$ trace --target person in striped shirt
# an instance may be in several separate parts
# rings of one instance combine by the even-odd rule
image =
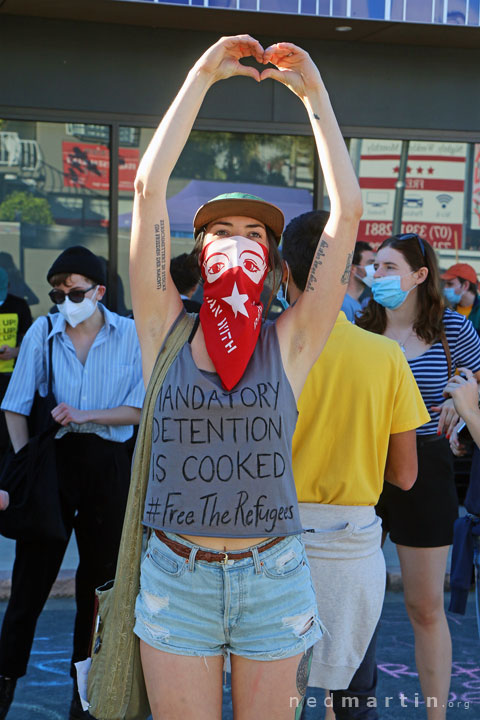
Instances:
[[[84,247],[78,246],[66,249],[52,265],[46,278],[53,288],[48,295],[60,312],[51,316],[53,326],[49,336],[47,318],[39,317],[25,335],[11,380],[1,407],[5,412],[11,442],[16,452],[29,441],[27,420],[36,390],[44,397],[47,393],[47,356],[48,338],[53,337],[52,363],[54,395],[58,403],[51,414],[60,425],[56,437],[56,457],[63,515],[68,535],[75,531],[80,560],[76,575],[76,613],[71,674],[75,678],[73,663],[87,657],[93,620],[95,589],[114,577],[130,475],[130,454],[127,444],[139,419],[144,396],[140,349],[133,320],[122,317],[110,311],[100,302],[105,292],[105,270],[100,259]],[[37,621],[60,567],[68,542],[38,541],[34,543],[18,540],[12,578],[12,592],[4,618],[0,639],[0,718],[6,717],[18,678],[25,675]],[[75,685],[69,719],[92,717],[82,710]]]
[[[417,430],[418,475],[412,490],[403,491],[386,484],[376,510],[382,518],[384,532],[396,543],[401,567],[406,607],[415,634],[415,654],[420,683],[425,699],[428,720],[442,720],[446,717],[451,671],[451,640],[444,610],[443,590],[448,551],[453,539],[453,526],[458,513],[458,501],[454,483],[452,458],[448,440],[458,420],[452,398],[445,401],[442,392],[455,369],[466,366],[480,381],[480,340],[471,322],[460,314],[445,308],[435,253],[432,247],[418,235],[410,233],[387,238],[378,249],[374,264],[373,298],[357,321],[358,326],[397,341],[409,364],[431,417],[430,421]]]

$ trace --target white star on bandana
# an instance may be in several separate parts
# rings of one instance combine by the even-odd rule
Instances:
[[[222,300],[223,300],[231,305],[236,319],[238,312],[239,312],[249,318],[248,312],[245,307],[245,304],[248,300],[248,294],[240,294],[237,285],[235,281],[232,291],[232,295],[228,297],[223,297]]]

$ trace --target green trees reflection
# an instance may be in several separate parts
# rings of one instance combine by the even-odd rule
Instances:
[[[304,136],[245,134],[226,132],[193,131],[178,161],[173,174],[174,179],[187,178],[191,179],[236,182],[244,182],[282,186],[310,186],[313,182],[313,138]]]
[[[50,206],[48,200],[26,192],[17,191],[8,195],[0,205],[0,221],[16,221],[34,225],[50,225],[54,222]]]

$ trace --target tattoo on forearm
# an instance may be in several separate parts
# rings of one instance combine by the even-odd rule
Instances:
[[[156,285],[157,289],[164,291],[166,290],[166,247],[165,224],[164,220],[160,220],[160,224],[155,224],[154,228],[155,234],[155,244],[156,266]]]
[[[316,120],[320,120],[319,114],[318,116],[316,113],[313,113],[313,115]]]
[[[300,699],[299,703],[295,710],[295,720],[299,720],[301,716],[305,699],[307,689],[313,654],[313,647],[310,647],[303,655],[298,666],[296,679],[297,689]]]
[[[345,285],[348,284],[350,277],[352,265],[353,255],[353,251],[348,255],[347,259],[346,266],[341,278],[341,284]]]
[[[315,288],[314,286],[317,281],[316,273],[319,266],[323,264],[322,258],[325,257],[325,250],[328,246],[327,242],[323,237],[320,241],[315,254],[311,267],[306,287],[306,292],[312,292]]]

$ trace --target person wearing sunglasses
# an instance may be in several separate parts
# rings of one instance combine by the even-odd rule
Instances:
[[[421,688],[425,698],[428,720],[444,720],[448,703],[451,669],[451,640],[444,609],[444,583],[448,551],[453,539],[453,528],[458,512],[458,503],[453,474],[453,465],[448,440],[459,418],[451,398],[444,400],[443,391],[450,376],[460,367],[468,367],[480,381],[480,340],[473,326],[467,318],[445,307],[435,252],[428,242],[415,234],[402,234],[387,238],[380,246],[374,262],[375,272],[371,300],[356,322],[360,327],[395,340],[405,355],[431,417],[430,421],[417,430],[418,475],[414,487],[406,492],[386,483],[376,510],[382,519],[384,534],[390,533],[391,540],[396,544],[401,568],[406,608],[414,630],[416,662]]]
[[[87,656],[93,620],[95,589],[114,576],[130,476],[130,454],[127,442],[132,436],[134,424],[138,424],[144,396],[140,350],[134,322],[109,311],[101,302],[106,291],[104,263],[84,246],[67,248],[55,261],[48,272],[47,279],[52,286],[49,296],[59,311],[51,316],[52,330],[49,335],[46,317],[39,317],[25,335],[11,381],[2,404],[13,448],[17,451],[28,442],[27,420],[36,390],[45,396],[47,391],[48,338],[53,337],[52,358],[53,392],[58,403],[51,413],[59,427],[56,437],[56,457],[63,515],[68,537],[75,530],[80,560],[76,576],[76,613],[71,674],[75,678],[73,663]],[[25,675],[37,620],[60,568],[67,542],[17,542],[11,597],[5,615],[0,638],[0,719],[6,717],[18,677]],[[75,685],[69,716],[70,720],[92,717],[83,711]]]

